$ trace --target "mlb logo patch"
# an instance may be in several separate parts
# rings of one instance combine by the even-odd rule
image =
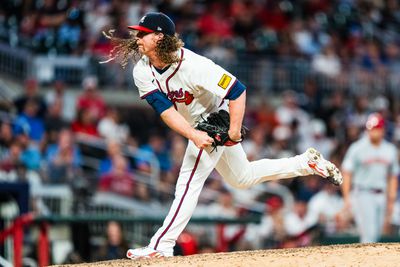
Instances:
[[[230,83],[232,79],[231,77],[225,74],[223,74],[223,75],[219,82],[218,81],[218,86],[219,86],[224,89],[226,89]]]

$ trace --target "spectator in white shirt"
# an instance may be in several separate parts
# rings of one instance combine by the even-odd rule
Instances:
[[[72,93],[68,91],[65,90],[65,85],[63,81],[59,80],[58,80],[54,82],[53,86],[53,90],[47,92],[46,97],[46,102],[48,106],[49,106],[53,105],[56,101],[60,102],[61,106],[61,114],[63,119],[69,122],[73,121],[76,115],[76,108],[75,110],[76,102],[76,96]]]
[[[291,210],[285,214],[284,219],[284,224],[285,232],[286,230],[288,236],[290,236],[294,237],[300,235],[310,227],[310,223],[307,220],[307,204],[305,201],[297,200],[294,205],[292,210]]]
[[[115,141],[121,143],[125,143],[128,141],[129,133],[129,129],[127,125],[123,124],[120,123],[120,117],[118,111],[114,108],[109,108],[107,111],[106,116],[101,119],[98,125],[98,129],[97,129],[99,134],[106,139],[109,140]]]
[[[310,135],[304,136],[303,141],[298,143],[298,147],[297,147],[299,151],[303,151],[302,149],[306,149],[309,147],[313,147],[320,151],[325,158],[330,159],[331,154],[333,150],[336,146],[336,143],[331,139],[326,136],[326,125],[322,120],[318,119],[312,119],[309,124],[308,130]]]
[[[340,212],[343,208],[343,201],[342,197],[338,193],[339,188],[328,183],[325,183],[321,191],[314,195],[310,200],[308,204],[308,211],[307,218],[311,225],[319,224],[323,226],[325,233],[330,234],[337,232],[340,229],[336,229],[342,224],[338,224],[341,217]]]
[[[312,69],[316,72],[320,74],[324,75],[330,78],[334,78],[338,76],[340,74],[341,70],[341,63],[339,58],[336,54],[332,46],[328,45],[323,48],[323,52],[316,55],[315,55],[312,61]]]

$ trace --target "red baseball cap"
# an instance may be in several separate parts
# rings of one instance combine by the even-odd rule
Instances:
[[[272,196],[265,201],[267,207],[274,210],[279,209],[283,206],[283,202],[281,198],[278,196]]]
[[[151,33],[154,32],[159,32],[172,36],[175,34],[175,25],[173,21],[166,15],[162,13],[158,12],[149,12],[141,18],[138,25],[127,26],[130,29]]]
[[[367,120],[366,124],[366,128],[367,130],[371,130],[377,128],[384,128],[385,126],[385,121],[382,115],[378,113],[373,113],[371,114],[370,114]]]

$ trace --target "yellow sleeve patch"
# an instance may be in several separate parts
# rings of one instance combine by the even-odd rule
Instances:
[[[224,89],[226,89],[230,83],[232,79],[231,77],[225,74],[223,74],[223,75],[219,82],[218,81],[218,86],[219,86]]]

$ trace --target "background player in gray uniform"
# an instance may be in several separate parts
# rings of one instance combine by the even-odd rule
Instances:
[[[246,188],[265,181],[317,174],[326,178],[338,185],[343,181],[339,171],[333,164],[322,157],[319,152],[312,148],[300,155],[290,158],[284,158],[275,160],[265,159],[249,162],[240,143],[242,122],[245,111],[246,87],[233,75],[211,61],[183,47],[183,43],[175,33],[175,26],[169,17],[161,13],[148,13],[140,21],[138,25],[128,26],[137,32],[136,36],[129,40],[114,40],[119,42],[114,51],[116,57],[121,57],[124,64],[131,55],[138,56],[133,72],[133,76],[141,98],[149,103],[169,127],[189,140],[175,189],[175,198],[161,228],[155,233],[147,247],[127,250],[127,258],[142,258],[172,256],[176,240],[185,227],[193,213],[200,193],[206,179],[214,168],[219,172],[226,182],[237,188]],[[230,127],[228,132],[231,140],[237,141],[237,145],[220,147],[215,151],[210,146],[213,140],[207,133],[194,129],[200,118],[224,108],[230,113]]]
[[[399,170],[397,150],[395,146],[384,139],[385,131],[384,118],[379,113],[374,113],[369,116],[366,124],[367,134],[350,146],[345,156],[342,167],[344,179],[343,188],[343,195],[347,212],[352,212],[360,235],[360,239],[361,243],[376,242],[379,240],[382,230],[389,227],[392,215],[397,192],[398,181],[397,177]]]

